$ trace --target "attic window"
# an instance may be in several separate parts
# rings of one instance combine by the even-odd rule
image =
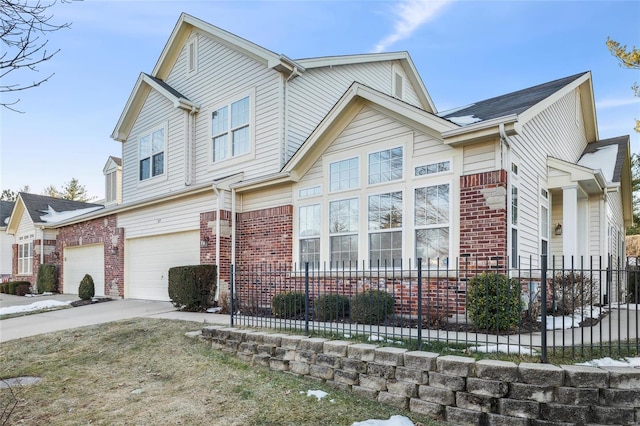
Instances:
[[[187,58],[186,62],[187,70],[187,77],[197,73],[198,67],[198,60],[197,62],[198,54],[198,48],[197,37],[194,37],[188,41],[187,46]]]
[[[107,203],[116,201],[117,193],[117,170],[112,171],[106,174],[106,180],[105,197]]]

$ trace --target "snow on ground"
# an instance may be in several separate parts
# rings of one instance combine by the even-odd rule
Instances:
[[[28,312],[38,310],[47,309],[65,306],[72,302],[64,302],[53,300],[43,300],[27,305],[22,305],[12,306],[0,308],[0,315],[14,314],[19,313]]]
[[[607,367],[640,367],[640,357],[625,358],[621,360],[615,360],[606,356],[605,358],[598,359],[587,361],[583,363],[577,363],[576,365],[586,366]]]
[[[394,415],[387,420],[382,420],[372,419],[360,422],[355,422],[350,426],[414,426],[414,424],[408,417],[398,415]]]
[[[519,353],[517,354],[529,355],[534,356],[539,354],[533,349],[517,345],[507,344],[499,344],[495,345],[484,345],[467,348],[471,351],[482,353],[492,353],[499,352],[512,354]]]
[[[312,396],[318,397],[316,398],[319,400],[320,400],[328,396],[328,393],[321,390],[308,390],[306,393],[307,397]],[[304,393],[302,390],[300,393]]]
[[[580,327],[580,323],[588,319],[598,319],[602,314],[608,311],[600,307],[592,306],[584,307],[576,309],[572,315],[566,316],[546,316],[547,330],[560,329],[567,329]],[[543,317],[538,317],[537,321],[541,322]]]

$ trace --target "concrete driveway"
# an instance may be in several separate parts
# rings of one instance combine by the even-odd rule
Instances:
[[[181,312],[177,311],[170,302],[128,299],[97,303],[89,305],[34,314],[0,320],[0,343],[20,338],[91,325],[99,324],[126,319],[142,317],[171,319],[197,322],[204,325],[211,324],[229,324],[229,316],[220,314]],[[79,300],[77,295],[62,295],[40,296],[31,298],[0,294],[0,307],[5,307],[19,305],[26,305],[43,300],[56,300],[66,302]]]

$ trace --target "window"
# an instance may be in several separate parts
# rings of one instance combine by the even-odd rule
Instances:
[[[187,72],[187,77],[197,73],[198,67],[198,50],[197,35],[188,41],[187,46],[187,58],[186,62]]]
[[[423,258],[423,263],[433,267],[437,266],[446,267],[449,255],[450,187],[449,183],[415,189],[415,209],[414,214],[416,258]]]
[[[400,99],[404,98],[403,97],[403,76],[396,72],[394,72],[394,96]]]
[[[402,179],[403,175],[403,148],[400,147],[390,149],[372,153],[368,155],[369,160],[368,181],[369,184],[374,184]]]
[[[354,189],[359,187],[359,161],[358,157],[348,159],[334,162],[329,165],[329,173],[330,191],[333,192],[350,189]]]
[[[314,205],[299,207],[299,228],[300,250],[300,265],[309,262],[311,268],[312,267],[319,264],[320,260],[320,233],[321,207],[319,203]]]
[[[106,175],[106,179],[105,198],[107,203],[116,201],[117,195],[117,170],[114,170]]]
[[[369,240],[369,261],[373,267],[378,264],[382,266],[386,265],[390,266],[401,261],[402,255],[402,220],[403,216],[402,195],[402,191],[368,196],[368,218]]]
[[[33,269],[33,240],[28,242],[20,243],[18,246],[18,274],[23,275],[32,274]]]
[[[519,209],[519,194],[518,187],[519,161],[515,160],[511,165],[511,169],[510,180],[511,184],[510,199],[510,247],[511,267],[516,269],[519,265],[518,250],[518,231]]]
[[[299,198],[305,198],[317,196],[321,195],[321,187],[318,185],[316,186],[304,188],[299,189],[298,194]]]
[[[165,128],[162,127],[140,137],[139,142],[139,180],[142,181],[165,174]]]
[[[549,216],[548,191],[541,187],[540,194],[540,253],[543,255],[549,255],[549,241],[550,229]]]
[[[416,177],[434,174],[447,172],[451,170],[451,165],[450,161],[441,161],[443,162],[434,163],[422,166],[415,167],[414,173]]]
[[[248,153],[250,149],[250,97],[248,96],[220,108],[212,113],[212,129],[213,161],[216,162]]]
[[[358,242],[359,220],[359,201],[356,197],[351,199],[339,200],[330,202],[329,207],[329,224],[330,246],[330,261],[332,265],[339,266],[343,264],[348,265],[357,262],[358,258]]]

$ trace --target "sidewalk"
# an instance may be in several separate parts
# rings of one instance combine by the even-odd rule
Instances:
[[[205,324],[229,324],[229,316],[220,314],[184,312],[177,311],[170,302],[125,299],[99,303],[66,309],[62,309],[0,320],[0,343],[20,338],[80,327],[139,317],[158,318],[189,321]],[[61,295],[41,296],[29,298],[0,294],[0,307],[30,304],[42,300],[55,300],[67,302],[78,300],[78,295]]]

